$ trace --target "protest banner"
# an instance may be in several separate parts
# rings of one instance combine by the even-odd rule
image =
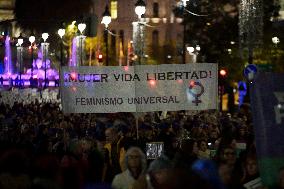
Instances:
[[[163,65],[148,65],[117,67],[119,66],[99,67],[63,67],[61,74],[61,98],[64,113],[103,113],[126,112],[170,111],[185,110],[196,110],[217,109],[217,64],[201,63],[203,64],[193,64],[177,65],[173,64]]]
[[[262,181],[265,186],[272,187],[276,184],[277,180],[277,175],[280,167],[284,166],[284,97],[284,74],[266,73],[259,73],[256,77],[250,88],[252,109],[253,117],[254,129],[255,137],[259,168]]]

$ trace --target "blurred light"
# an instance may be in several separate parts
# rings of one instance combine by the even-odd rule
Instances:
[[[150,56],[146,54],[145,53],[144,57],[147,58]]]
[[[111,15],[109,11],[109,7],[107,6],[106,5],[105,10],[103,14],[103,17],[101,23],[105,25],[105,28],[108,28],[108,26],[111,22]]]
[[[82,34],[86,27],[86,24],[84,23],[80,23],[78,26],[78,28],[81,34]]]
[[[209,26],[212,24],[208,22],[207,21],[206,25]]]
[[[129,66],[124,66],[124,70],[127,71],[129,70]]]
[[[283,105],[279,104],[276,106],[280,109],[283,107],[281,106]]]
[[[236,93],[238,91],[235,89],[233,89],[233,93]]]
[[[185,6],[186,8],[187,1],[190,1],[188,0],[182,0],[184,8]]]
[[[177,81],[180,85],[181,83],[182,85],[183,81],[182,79],[178,79]]]
[[[236,43],[233,41],[229,42],[233,45]]]
[[[193,53],[194,51],[194,47],[187,47],[187,51],[190,53]]]
[[[20,46],[23,44],[23,39],[20,33],[20,36],[19,36],[17,41]]]
[[[62,29],[62,28],[58,30],[58,34],[60,37],[61,39],[65,34],[65,29]]]
[[[231,54],[232,53],[232,49],[227,49],[228,53]]]
[[[77,74],[74,72],[72,72],[71,75],[71,79],[74,80],[77,78]]]
[[[135,4],[135,13],[137,14],[140,19],[142,15],[145,14],[146,10],[146,5],[144,1],[142,0],[138,0]]]
[[[198,44],[196,47],[197,52],[198,51],[202,50],[201,49],[201,48]]]
[[[171,55],[167,55],[167,58],[170,59],[173,57]]]
[[[195,85],[195,81],[190,81],[189,83],[190,87],[194,87]]]
[[[44,33],[43,32],[42,37],[45,43],[46,39],[50,36],[49,35],[48,33]]]
[[[220,73],[221,76],[225,76],[227,74],[226,70],[222,69],[221,69],[219,73]]]
[[[273,37],[272,40],[273,43],[277,45],[279,42],[280,44],[280,39],[277,37]]]
[[[34,43],[35,39],[35,36],[32,35],[29,37],[29,41],[31,44]]]
[[[152,87],[156,85],[156,81],[154,80],[150,80],[149,83],[151,87],[152,85]]]

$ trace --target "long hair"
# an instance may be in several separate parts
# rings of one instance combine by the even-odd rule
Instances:
[[[137,151],[138,152],[140,156],[141,166],[141,173],[144,173],[146,171],[147,167],[147,162],[146,157],[145,155],[139,147],[130,147],[127,151],[125,157],[124,164],[125,162],[125,166],[128,170],[128,161],[129,153],[130,155],[133,151]]]

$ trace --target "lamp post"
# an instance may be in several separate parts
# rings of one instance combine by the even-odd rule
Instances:
[[[183,41],[182,56],[183,56],[182,59],[182,63],[185,64],[186,62],[186,27],[185,16],[186,14],[185,9],[187,4],[188,3],[186,2],[190,0],[182,0],[183,16]]]
[[[109,60],[108,45],[108,25],[110,24],[111,20],[111,14],[110,14],[108,6],[107,7],[106,5],[105,10],[102,16],[103,16],[102,19],[101,23],[105,25],[104,36],[105,36],[106,52],[106,66],[110,65],[109,64]]]
[[[143,34],[142,30],[145,28],[141,29],[141,18],[144,13],[145,15],[146,9],[146,3],[142,0],[138,0],[135,4],[135,12],[138,16],[138,32],[139,40],[135,45],[135,51],[139,53],[135,53],[138,54],[138,61],[139,65],[141,65],[141,61],[143,54]]]
[[[44,43],[42,43],[42,48],[44,63],[45,67],[44,65],[44,87],[46,87],[47,81],[47,76],[46,71],[47,73],[47,67],[46,63],[47,55],[48,45],[50,44],[46,43],[46,41],[49,35],[47,34],[49,33],[43,33],[42,36],[43,41],[44,39]]]
[[[35,41],[35,36],[33,34],[29,37],[29,41],[31,44],[31,76],[33,79],[33,58],[34,60],[33,53],[33,44]]]
[[[85,31],[86,25],[85,23],[80,23],[79,25],[78,23],[78,28],[80,32],[79,40],[80,52],[80,66],[84,65],[83,64],[83,53],[82,55],[83,51],[83,41],[85,37],[83,34],[84,29]]]
[[[18,49],[17,47],[18,52],[19,64],[20,68],[19,69],[20,79],[20,83],[19,83],[21,87],[22,82],[21,78],[22,72],[22,49],[23,39],[21,35],[20,33],[20,35],[17,40],[17,41],[19,45]]]
[[[59,35],[61,39],[60,48],[60,67],[63,66],[63,37],[65,34],[65,29],[60,28],[58,31],[58,35]]]
[[[197,62],[197,58],[200,50],[201,50],[201,47],[198,45],[197,44],[195,48],[191,46],[190,46],[186,48],[189,53],[189,55],[193,56],[193,60],[192,63],[196,63]]]

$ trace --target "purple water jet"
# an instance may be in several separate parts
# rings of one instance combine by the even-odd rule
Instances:
[[[3,72],[9,75],[13,73],[12,64],[11,52],[10,41],[10,37],[8,36],[6,36],[5,43],[5,56],[4,60],[5,72]]]

